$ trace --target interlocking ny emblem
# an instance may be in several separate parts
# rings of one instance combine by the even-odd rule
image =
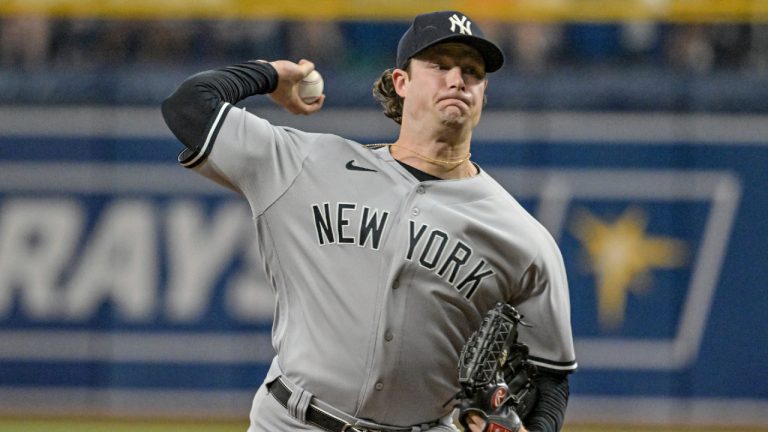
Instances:
[[[449,19],[451,26],[450,30],[455,33],[457,25],[458,27],[459,34],[472,35],[471,28],[470,30],[471,23],[465,15],[460,18],[454,13]]]

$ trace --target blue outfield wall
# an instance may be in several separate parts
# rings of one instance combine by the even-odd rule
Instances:
[[[169,134],[160,132],[141,137],[120,132],[84,133],[76,124],[63,133],[0,133],[0,413],[51,414],[51,405],[91,414],[246,416],[251,394],[259,384],[271,359],[270,328],[273,308],[272,295],[258,263],[248,206],[232,194],[175,165],[179,145]],[[763,217],[768,206],[768,141],[762,137],[708,140],[679,133],[661,139],[652,129],[632,137],[593,132],[587,123],[576,139],[550,134],[517,135],[507,140],[479,135],[473,149],[473,159],[492,174],[550,229],[562,248],[569,276],[574,334],[580,370],[572,376],[572,418],[576,421],[609,421],[655,414],[660,422],[691,423],[714,422],[705,411],[743,407],[734,423],[767,425],[768,385],[765,375],[768,296],[765,292],[768,228]],[[365,143],[382,141],[362,127],[354,136]],[[686,407],[670,414],[669,405]]]

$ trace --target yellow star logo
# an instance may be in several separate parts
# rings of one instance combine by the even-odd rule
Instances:
[[[622,325],[629,292],[644,293],[651,280],[651,273],[654,268],[673,268],[683,266],[686,260],[686,248],[683,241],[667,237],[657,237],[646,234],[647,216],[639,208],[629,208],[613,223],[602,221],[584,209],[577,211],[572,228],[573,234],[582,244],[587,253],[588,271],[595,274],[598,302],[598,316],[601,327],[614,330]]]

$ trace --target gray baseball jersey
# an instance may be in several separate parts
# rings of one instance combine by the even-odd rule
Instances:
[[[243,193],[252,210],[265,270],[278,298],[272,337],[277,356],[267,380],[280,374],[331,406],[357,417],[400,426],[430,422],[449,413],[450,409],[442,405],[457,392],[457,363],[460,350],[472,331],[478,328],[485,312],[500,300],[513,303],[534,327],[521,329],[520,339],[529,345],[533,361],[542,367],[566,371],[576,368],[571,331],[567,282],[559,249],[548,232],[484,171],[473,177],[459,180],[419,181],[391,157],[387,146],[373,149],[334,135],[310,133],[274,125],[240,108],[225,103],[215,121],[204,146],[190,164],[207,157],[203,174],[223,177]]]

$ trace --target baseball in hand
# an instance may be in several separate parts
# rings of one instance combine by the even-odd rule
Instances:
[[[304,103],[311,104],[316,102],[323,93],[324,86],[324,82],[321,75],[315,70],[312,70],[299,84],[298,94]]]

